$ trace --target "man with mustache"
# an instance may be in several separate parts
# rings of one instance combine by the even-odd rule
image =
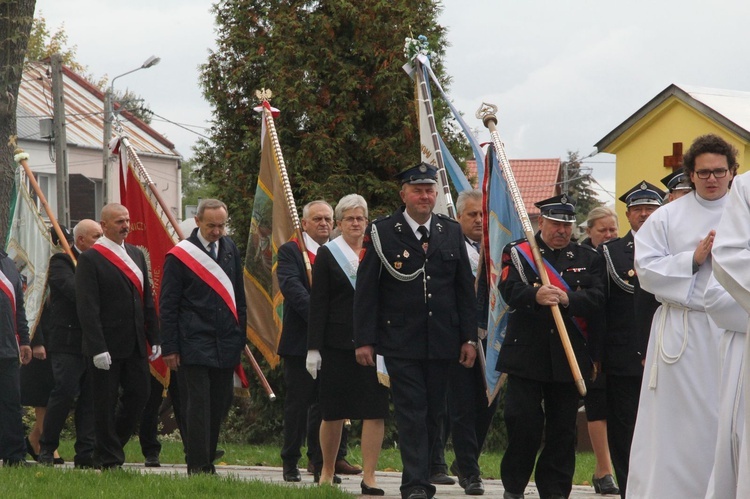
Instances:
[[[91,248],[80,255],[75,277],[77,311],[83,334],[83,354],[92,358],[95,369],[91,370],[93,390],[97,399],[94,406],[96,443],[94,457],[96,465],[104,469],[119,468],[124,462],[124,446],[133,433],[149,395],[150,387],[148,358],[156,359],[161,353],[158,324],[145,255],[137,247],[124,243],[129,232],[130,222],[128,209],[118,203],[111,203],[102,208],[101,219],[103,234]]]

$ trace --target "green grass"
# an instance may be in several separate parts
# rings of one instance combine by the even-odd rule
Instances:
[[[278,446],[269,445],[253,445],[222,443],[218,446],[227,451],[221,464],[248,466],[265,466],[282,467]],[[592,453],[577,453],[574,484],[581,485],[589,485],[595,466],[595,459]],[[483,477],[493,479],[499,478],[502,454],[495,452],[484,452],[479,459]],[[182,443],[177,441],[162,441],[162,450],[160,458],[162,463],[184,464],[184,455],[182,449]],[[382,449],[377,468],[383,471],[402,471],[402,466],[399,451],[392,447]],[[132,439],[126,447],[126,462],[138,463],[144,460],[137,439]],[[59,451],[61,456],[71,462],[74,454],[72,441],[62,441]],[[352,464],[362,464],[361,453],[359,446],[350,446],[347,457]],[[448,450],[445,457],[449,466],[455,457],[452,451]],[[303,448],[303,457],[300,462],[300,467],[305,467],[307,462]]]
[[[234,477],[198,476],[191,477],[170,475],[142,474],[136,471],[123,470],[102,472],[51,468],[33,467],[35,468],[0,468],[0,497],[23,497],[27,498],[40,497],[69,499],[102,498],[185,498],[208,497],[235,498],[262,497],[266,499],[298,499],[351,498],[351,495],[332,487],[290,487],[253,481],[247,482]]]

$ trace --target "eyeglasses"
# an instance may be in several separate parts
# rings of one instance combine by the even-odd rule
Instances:
[[[716,179],[723,178],[727,175],[729,170],[725,168],[719,169],[694,171],[695,175],[700,179],[707,179],[713,174]]]
[[[347,216],[341,220],[347,223],[355,223],[353,222],[361,223],[365,223],[367,220],[367,218],[360,216],[355,217],[353,216]]]

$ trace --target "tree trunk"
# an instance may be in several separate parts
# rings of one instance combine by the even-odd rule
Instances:
[[[25,55],[34,15],[36,0],[3,0],[0,4],[0,240],[4,246],[9,226],[9,212],[15,165],[13,159],[17,133],[16,114],[18,91],[22,76]]]

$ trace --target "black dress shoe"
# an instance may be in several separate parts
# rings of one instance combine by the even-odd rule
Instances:
[[[453,485],[457,482],[453,478],[449,477],[446,473],[442,472],[438,472],[430,476],[429,481],[431,484],[440,485]]]
[[[27,453],[31,456],[34,461],[38,461],[39,455],[35,452],[32,444],[27,436],[26,438],[25,436],[25,441]]]
[[[32,467],[36,465],[36,463],[30,463],[23,459],[7,459],[2,462],[5,467],[22,467],[20,468]]]
[[[92,458],[84,458],[80,459],[78,458],[74,458],[74,467],[77,469],[91,469],[95,468],[95,466]]]
[[[416,487],[410,491],[407,497],[407,499],[429,499],[429,497],[425,489],[424,489],[420,487]]]
[[[592,484],[596,493],[601,494],[618,494],[620,493],[619,489],[615,483],[614,478],[611,474],[607,474],[600,478],[595,478],[595,476],[592,476]]]
[[[39,464],[46,466],[53,466],[55,458],[53,452],[42,449],[36,459]]]
[[[466,495],[483,495],[485,491],[482,479],[478,476],[472,476],[468,478],[459,481],[460,485],[464,488]]]
[[[334,474],[333,476],[332,483],[337,485],[342,483],[342,479],[338,475]],[[314,471],[313,473],[313,477],[314,483],[318,484],[320,480],[320,472]]]
[[[367,485],[362,480],[361,487],[362,495],[381,496],[385,495],[384,490],[376,487],[371,487]]]
[[[65,464],[65,460],[61,457],[54,457],[54,454],[53,457],[53,464],[58,465],[60,465]]]
[[[145,467],[160,467],[160,461],[158,456],[149,456],[145,458],[145,462],[144,463]]]
[[[286,482],[301,482],[301,475],[299,469],[295,467],[296,468],[285,470],[283,472],[283,480]]]

